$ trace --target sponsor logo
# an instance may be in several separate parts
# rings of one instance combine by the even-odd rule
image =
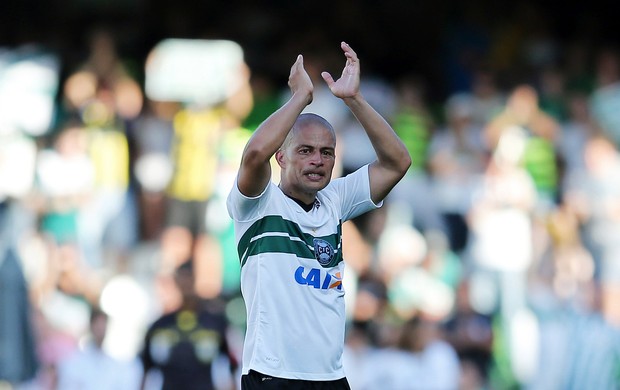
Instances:
[[[342,290],[342,279],[340,271],[333,275],[318,268],[313,268],[307,269],[300,265],[295,272],[295,279],[298,284],[305,285],[324,290],[330,289],[334,289]]]

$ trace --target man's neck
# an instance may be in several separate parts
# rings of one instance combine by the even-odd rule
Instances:
[[[304,201],[296,197],[290,193],[280,186],[279,186],[282,192],[288,197],[294,201],[298,204],[307,212],[311,211],[316,205],[318,201],[315,197],[311,202],[307,203]]]
[[[295,198],[288,195],[287,196],[298,204],[307,212],[311,211],[315,206],[316,200],[309,204],[307,204],[298,199]]]

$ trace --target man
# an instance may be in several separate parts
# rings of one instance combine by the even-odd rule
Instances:
[[[162,382],[161,389],[166,390],[170,389],[199,390],[211,389],[234,388],[233,374],[237,367],[237,360],[228,343],[228,323],[220,303],[214,300],[204,300],[195,293],[195,273],[192,259],[177,267],[174,278],[181,297],[180,307],[169,313],[165,313],[149,326],[140,356],[143,367],[142,389],[148,388],[151,380],[149,376],[152,370],[158,370],[161,374]]]
[[[58,383],[56,388],[66,390],[89,390],[104,389],[133,390],[138,388],[140,380],[140,366],[138,360],[121,360],[109,354],[104,347],[104,343],[108,330],[108,315],[100,308],[92,307],[90,315],[89,329],[90,333],[88,342],[81,345],[79,349],[59,360],[57,368],[57,375]]]
[[[356,53],[344,42],[340,44],[347,60],[341,77],[336,81],[325,71],[322,76],[333,94],[344,102],[364,128],[377,154],[377,160],[342,178],[330,181],[335,161],[336,137],[333,127],[324,119],[314,114],[300,114],[313,98],[313,86],[300,54],[292,67],[288,83],[293,96],[259,126],[245,148],[236,182],[227,200],[228,211],[234,221],[241,265],[241,286],[247,309],[248,322],[243,354],[242,388],[349,388],[342,365],[345,329],[344,293],[342,285],[344,266],[341,241],[342,222],[381,206],[382,201],[393,187],[404,175],[412,162],[407,150],[386,121],[369,105],[360,92],[360,65]],[[282,171],[279,187],[270,182],[271,175],[270,160],[274,154]]]

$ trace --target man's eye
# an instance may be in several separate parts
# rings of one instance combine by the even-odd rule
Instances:
[[[300,151],[298,151],[302,154],[306,154],[309,153],[309,149],[300,149]]]

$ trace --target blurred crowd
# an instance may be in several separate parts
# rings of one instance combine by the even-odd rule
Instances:
[[[475,61],[457,70],[446,53],[446,78],[453,84],[444,100],[430,101],[424,75],[408,74],[393,80],[382,79],[379,68],[362,80],[362,93],[388,120],[409,149],[414,164],[381,208],[343,225],[348,319],[344,364],[352,389],[618,389],[620,385],[620,56],[614,47],[591,47],[579,42],[560,48],[533,23],[531,39],[512,46],[527,51],[529,62],[518,74],[507,72],[501,61]],[[127,389],[190,388],[187,379],[200,388],[237,389],[245,313],[239,287],[240,267],[231,224],[224,205],[245,143],[262,120],[279,107],[288,92],[285,84],[233,61],[233,80],[219,86],[220,95],[171,99],[156,95],[118,52],[113,31],[101,29],[90,34],[88,57],[62,76],[62,58],[36,45],[0,50],[0,389]],[[306,109],[326,117],[336,128],[338,141],[336,176],[346,174],[373,160],[373,150],[363,130],[322,82],[319,72],[331,66],[331,58],[319,50],[305,57],[306,68],[315,82],[314,102]],[[143,63],[146,73],[161,60],[155,49]],[[473,44],[462,31],[454,31],[454,46]],[[504,51],[509,48],[510,34],[506,32]]]

